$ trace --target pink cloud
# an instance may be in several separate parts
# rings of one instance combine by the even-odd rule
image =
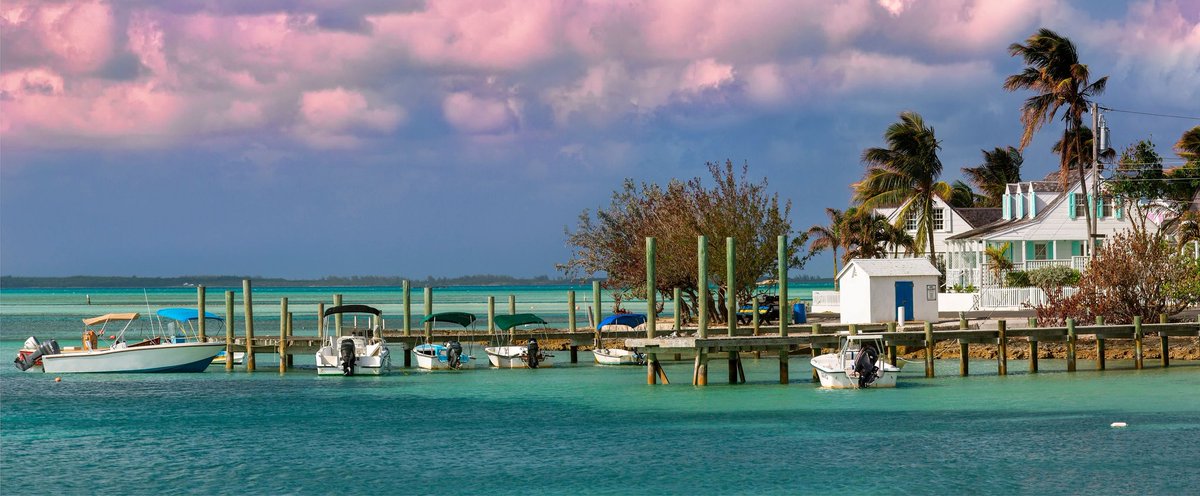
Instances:
[[[16,1],[6,3],[0,10],[0,26],[5,32],[5,57],[15,57],[20,63],[35,59],[38,65],[50,67],[56,71],[71,74],[82,74],[95,71],[102,67],[112,56],[114,23],[112,10],[109,5],[96,1],[45,3]]]
[[[504,99],[477,97],[467,92],[454,92],[445,97],[442,107],[444,116],[447,122],[456,128],[469,134],[486,135],[499,135],[512,133],[518,130],[520,120],[519,115],[520,103],[513,99]]]
[[[459,65],[479,68],[516,69],[547,59],[557,52],[558,22],[561,12],[560,3],[546,0],[509,0],[505,1],[469,2],[430,1],[426,10],[377,16],[370,19],[379,37],[398,50],[407,53],[425,65]]]
[[[359,145],[362,141],[357,132],[386,133],[395,130],[405,116],[404,110],[397,106],[369,101],[363,93],[338,87],[333,89],[305,92],[301,97],[299,113],[299,122],[293,129],[293,133],[305,143],[315,148],[351,148]]]

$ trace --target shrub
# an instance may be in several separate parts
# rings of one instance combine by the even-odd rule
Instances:
[[[1031,270],[1026,273],[1028,282],[1033,286],[1044,289],[1051,287],[1076,286],[1081,278],[1081,273],[1078,271],[1069,267],[1057,266],[1051,266]]]
[[[1005,276],[1005,286],[1010,287],[1027,287],[1031,286],[1030,278],[1028,273],[1023,271],[1010,271]]]

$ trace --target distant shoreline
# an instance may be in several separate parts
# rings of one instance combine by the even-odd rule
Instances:
[[[203,285],[211,287],[240,287],[244,279],[250,279],[256,287],[348,287],[401,286],[406,279],[415,287],[426,286],[446,287],[461,286],[549,286],[586,284],[592,281],[557,278],[542,276],[527,278],[498,275],[471,275],[451,278],[406,278],[397,276],[356,276],[340,277],[334,276],[317,279],[293,279],[245,276],[184,276],[162,277],[112,276],[76,276],[54,277],[18,276],[0,276],[0,288],[171,288]],[[832,279],[813,277],[788,278],[791,283],[832,283]]]

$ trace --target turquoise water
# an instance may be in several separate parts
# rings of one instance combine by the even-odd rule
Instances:
[[[1128,362],[1109,361],[1110,371],[1062,372],[1062,361],[1041,360],[1043,374],[1027,375],[1025,362],[1009,362],[1014,375],[998,377],[992,361],[972,362],[973,377],[958,378],[956,361],[938,362],[938,378],[924,379],[919,363],[909,366],[896,390],[826,391],[813,387],[806,358],[791,358],[792,385],[777,385],[777,361],[746,359],[747,385],[723,385],[724,361],[713,361],[709,388],[689,387],[690,361],[665,364],[673,385],[646,386],[644,368],[593,366],[584,352],[580,364],[540,370],[477,370],[445,373],[406,371],[379,378],[316,377],[313,371],[230,373],[215,368],[202,375],[66,375],[60,384],[44,374],[25,374],[0,366],[0,490],[11,494],[30,482],[41,492],[72,494],[338,494],[457,493],[656,494],[860,494],[866,492],[890,494],[1198,494],[1200,484],[1194,465],[1200,454],[1200,364],[1174,361],[1170,369],[1132,370]],[[10,357],[18,345],[6,311],[0,353]],[[42,318],[72,321],[67,337],[77,334],[76,320],[45,312]],[[1128,422],[1128,429],[1109,428],[1113,421]]]

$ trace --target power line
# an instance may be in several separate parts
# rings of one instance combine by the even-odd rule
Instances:
[[[1188,116],[1156,113],[1126,110],[1116,109],[1100,106],[1100,109],[1111,112],[1126,113],[1150,116],[1181,119],[1192,120],[1196,120],[1200,121],[1200,117],[1194,116]]]

